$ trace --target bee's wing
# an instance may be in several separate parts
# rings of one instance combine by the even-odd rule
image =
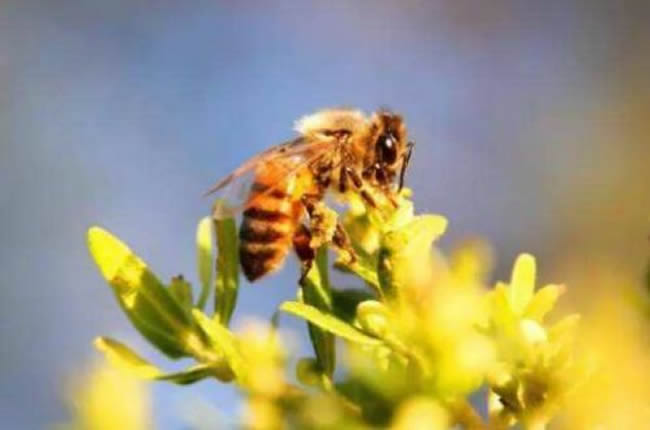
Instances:
[[[332,150],[333,142],[300,137],[294,140],[272,147],[250,158],[232,172],[220,180],[206,192],[205,196],[218,193],[219,198],[215,206],[213,215],[218,219],[233,216],[250,206],[260,197],[272,192],[283,183],[286,178],[296,174],[304,168],[322,157]],[[258,167],[268,163],[273,163],[273,176],[269,182],[269,186],[259,193],[255,194],[251,197],[251,186],[253,185]]]

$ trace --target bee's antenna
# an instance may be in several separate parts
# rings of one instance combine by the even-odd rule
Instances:
[[[413,149],[415,145],[415,142],[411,141],[407,145],[407,149],[404,155],[399,177],[399,181],[398,192],[402,190],[404,183],[406,169],[410,161]]]

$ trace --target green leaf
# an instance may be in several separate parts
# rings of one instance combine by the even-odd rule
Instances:
[[[362,302],[358,305],[356,313],[358,322],[361,328],[367,333],[379,338],[385,338],[391,324],[390,317],[390,313],[384,304],[375,300],[367,300]]]
[[[355,274],[371,286],[375,290],[379,293],[381,293],[379,286],[379,279],[377,275],[377,259],[358,251],[357,254],[357,260],[351,264],[339,261],[335,262],[334,267],[342,272]]]
[[[375,299],[375,296],[366,290],[351,288],[342,290],[334,289],[331,290],[333,306],[333,314],[338,318],[350,323],[356,318],[356,311],[358,304],[364,301]]]
[[[395,409],[406,396],[406,393],[402,393],[403,387],[408,384],[409,378],[404,378],[400,381],[392,378],[390,372],[386,376],[379,368],[370,368],[368,373],[372,372],[373,376],[369,377],[365,374],[360,375],[355,373],[342,381],[335,384],[336,392],[361,409],[363,418],[368,426],[363,428],[389,428],[391,417],[394,416]]]
[[[316,387],[321,385],[321,373],[320,364],[314,358],[308,357],[310,358],[303,358],[299,359],[296,365],[296,379],[302,383],[303,385]]]
[[[177,358],[190,354],[184,340],[192,331],[192,321],[182,306],[171,294],[141,259],[130,250],[127,245],[107,231],[98,227],[93,227],[88,230],[87,236],[89,250],[102,275],[112,288],[121,307],[137,330],[153,345],[169,357]]]
[[[166,373],[140,356],[127,346],[115,340],[105,337],[97,337],[94,342],[96,348],[103,353],[112,365],[143,379],[168,381],[176,384],[183,385],[190,384],[199,380],[215,376],[222,380],[224,376],[223,372],[209,364],[201,364],[193,366],[183,371],[178,372]]]
[[[326,312],[331,312],[332,306],[332,300],[329,282],[327,258],[327,247],[321,247],[317,252],[315,263],[307,275],[304,283],[301,287],[302,293],[302,298],[305,303]],[[316,355],[317,361],[324,373],[331,377],[335,368],[335,340],[333,336],[316,325],[308,324],[309,335]]]
[[[244,381],[246,376],[245,365],[243,358],[239,350],[239,346],[236,337],[227,328],[217,321],[209,318],[198,309],[194,309],[192,313],[195,319],[199,325],[204,331],[217,352],[223,356],[238,381]]]
[[[131,349],[125,345],[117,341],[107,337],[97,337],[94,341],[95,347],[104,354],[110,363],[116,367],[129,372],[141,378],[148,379],[155,379],[164,373],[161,370],[141,357]]]
[[[231,381],[233,376],[229,368],[223,373],[214,368],[212,364],[205,364],[201,363],[190,367],[182,371],[163,374],[156,378],[158,380],[171,382],[180,385],[188,385],[206,378],[215,377],[223,382],[227,382]]]
[[[226,327],[228,325],[234,311],[237,300],[239,285],[239,264],[238,241],[236,223],[234,218],[214,219],[217,236],[217,270],[215,304],[215,318]]]
[[[397,230],[389,232],[383,237],[379,253],[378,275],[382,291],[388,296],[394,296],[401,290],[413,282],[414,276],[424,276],[431,268],[431,247],[434,240],[444,233],[448,221],[443,217],[435,215],[422,215],[414,218],[411,222]]]
[[[273,331],[277,332],[279,326],[280,320],[279,322],[280,317],[280,313],[277,309],[272,315],[270,321],[270,325]]]
[[[564,290],[563,286],[559,285],[547,285],[536,292],[526,308],[524,315],[528,318],[533,319],[541,323],[547,313],[553,309],[557,300]]]
[[[346,323],[330,314],[325,313],[314,307],[303,303],[292,301],[281,303],[280,310],[297,316],[335,335],[355,343],[365,345],[378,345],[382,342],[375,338],[366,335],[351,325]]]
[[[169,286],[169,290],[172,296],[181,304],[183,308],[189,312],[192,309],[193,303],[192,289],[190,284],[184,279],[182,275],[177,276],[173,277]]]
[[[532,299],[534,293],[536,273],[536,267],[535,258],[529,254],[520,254],[517,258],[514,264],[509,289],[509,301],[514,312],[521,316]]]
[[[196,234],[197,260],[197,269],[201,285],[201,291],[199,299],[197,303],[197,308],[204,309],[208,298],[213,288],[212,278],[213,268],[213,239],[212,224],[213,222],[211,217],[205,217],[198,223]]]

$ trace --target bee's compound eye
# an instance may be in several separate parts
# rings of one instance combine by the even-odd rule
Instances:
[[[395,137],[391,134],[382,134],[377,141],[376,148],[377,154],[381,161],[386,164],[393,164],[397,159],[397,147]]]

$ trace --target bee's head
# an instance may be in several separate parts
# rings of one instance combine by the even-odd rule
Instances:
[[[394,182],[396,176],[400,169],[403,169],[408,161],[408,154],[412,145],[407,142],[407,133],[402,117],[387,110],[381,110],[373,115],[372,120],[374,149],[373,158],[370,164],[366,169],[367,175],[367,179],[374,180],[377,184],[385,186]],[[404,176],[401,172],[399,176]]]

